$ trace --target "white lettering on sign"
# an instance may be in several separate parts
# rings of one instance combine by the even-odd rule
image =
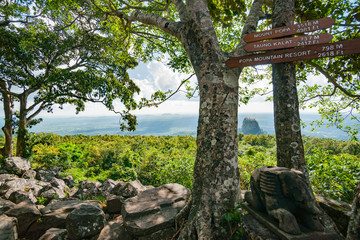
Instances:
[[[267,31],[269,32],[261,32],[257,34],[254,35],[255,38],[266,36],[272,35],[272,31]]]
[[[297,27],[296,33],[297,31],[297,33],[306,32],[312,31],[319,30],[319,21],[317,20],[313,20],[315,21],[310,21],[302,23],[300,23],[296,25]]]
[[[288,40],[274,42],[274,46],[284,46],[290,44],[292,44],[292,40],[290,39]]]
[[[304,56],[309,55],[311,54],[311,50],[305,50],[307,51],[302,51],[290,53],[285,53],[285,58],[291,58]]]
[[[312,26],[317,25],[319,24],[319,20],[312,20],[314,21],[309,21],[297,24],[298,28],[307,27],[308,27]]]
[[[275,55],[262,56],[256,57],[254,59],[255,62],[265,61],[275,59],[283,58],[283,54],[277,54]]]
[[[308,41],[302,41],[297,43],[297,46],[302,46],[313,45],[321,43],[318,41],[320,40],[312,40],[312,41],[310,40]]]
[[[254,48],[257,48],[270,47],[273,45],[270,43],[264,42],[266,43],[259,43],[254,45]]]
[[[334,45],[330,45],[328,46],[324,46],[322,47],[322,51],[330,51],[335,49],[335,46]]]
[[[334,51],[328,51],[324,52],[318,53],[318,58],[326,57],[330,57],[335,56],[335,55]]]
[[[275,29],[275,33],[283,33],[291,31],[291,29],[292,28],[288,27],[287,28]]]
[[[326,57],[330,57],[342,55],[344,54],[343,48],[344,47],[343,44],[335,44],[337,45],[333,45],[323,46],[322,48],[322,52],[317,53],[318,57],[319,58]],[[337,49],[336,51],[334,50]]]
[[[246,59],[241,59],[240,58],[239,63],[245,63],[252,62],[252,59],[250,58],[244,58]]]

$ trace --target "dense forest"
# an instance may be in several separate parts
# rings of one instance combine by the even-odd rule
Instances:
[[[131,181],[137,179],[145,185],[159,186],[168,183],[178,183],[192,189],[192,176],[196,150],[196,138],[191,136],[123,136],[115,135],[89,136],[85,135],[69,136],[42,133],[38,134],[29,134],[28,142],[30,146],[26,156],[31,160],[33,168],[62,168],[63,176],[72,175],[75,181],[79,182],[86,179],[102,181],[108,178],[115,180]],[[360,142],[344,141],[330,139],[310,137],[304,137],[305,154],[310,174],[310,178],[314,192],[350,203],[353,199],[355,184],[360,178]],[[238,143],[239,149],[238,153],[241,189],[249,189],[250,177],[253,170],[264,165],[276,165],[275,135],[246,135],[240,134]],[[4,137],[0,140],[4,143]]]

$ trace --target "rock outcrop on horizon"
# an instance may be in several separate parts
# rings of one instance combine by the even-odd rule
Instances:
[[[127,240],[154,239],[158,240],[170,238],[175,234],[175,216],[185,205],[186,200],[190,194],[190,190],[178,184],[167,184],[156,188],[152,186],[144,186],[137,180],[131,182],[115,181],[107,178],[103,183],[86,180],[78,184],[78,189],[70,176],[63,177],[59,174],[62,169],[37,169],[31,170],[30,162],[23,158],[7,158],[5,168],[0,169],[0,218],[0,240],[10,240],[14,239],[35,240],[67,239],[72,240],[84,239],[95,240],[114,240],[118,239]],[[100,196],[107,200],[103,202],[85,199],[94,199]]]
[[[259,124],[256,119],[247,117],[243,119],[242,126],[242,133],[246,135],[250,135],[248,134],[255,135],[262,134],[263,132],[260,128]]]

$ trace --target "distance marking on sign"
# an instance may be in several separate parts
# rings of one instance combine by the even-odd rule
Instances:
[[[332,57],[344,55],[360,53],[360,38],[356,38],[358,39],[347,40],[334,43],[331,43],[315,45],[298,48],[287,49],[274,51],[270,53],[256,54],[238,57],[231,57],[226,61],[226,65],[231,68],[237,67],[241,67],[257,65],[264,64],[270,64],[284,62],[288,62],[320,58],[328,57]]]
[[[322,18],[301,23],[291,25],[264,31],[247,34],[244,38],[245,43],[246,42],[252,42],[281,37],[297,34],[308,32],[316,31],[318,30],[327,28],[332,26],[335,22],[335,20],[331,18],[327,17],[326,18]]]
[[[311,35],[307,35],[296,37],[279,39],[267,41],[249,43],[243,48],[248,52],[253,52],[258,51],[271,50],[287,48],[298,47],[327,43],[333,38],[333,36],[327,33],[323,33],[321,34]]]

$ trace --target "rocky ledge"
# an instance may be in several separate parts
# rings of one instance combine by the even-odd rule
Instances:
[[[37,169],[31,170],[31,163],[25,158],[12,157],[5,160],[5,167],[0,170],[0,240],[13,240],[17,239],[30,240],[60,240],[64,239],[75,240],[79,239],[98,240],[153,240],[170,239],[175,233],[175,216],[185,205],[186,201],[190,194],[190,190],[178,184],[167,184],[159,187],[143,186],[138,180],[130,182],[116,181],[108,179],[103,182],[84,180],[77,187],[71,176],[63,177],[59,174],[62,169]]]

